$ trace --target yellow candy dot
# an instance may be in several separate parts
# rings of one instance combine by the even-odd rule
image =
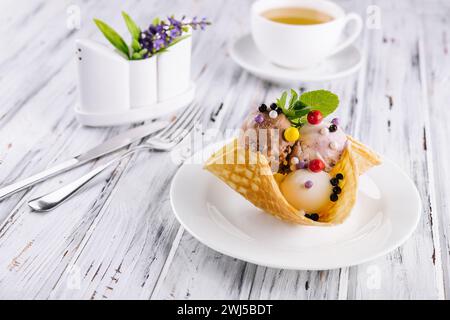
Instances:
[[[284,133],[284,137],[286,141],[290,142],[294,142],[298,140],[300,135],[298,129],[294,127],[289,127],[291,128],[286,129]]]

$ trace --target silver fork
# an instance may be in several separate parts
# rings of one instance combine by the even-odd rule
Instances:
[[[151,138],[143,144],[131,148],[125,153],[104,164],[97,167],[78,179],[60,188],[42,196],[36,198],[29,201],[28,204],[34,211],[41,212],[48,212],[59,206],[79,191],[82,187],[106,169],[115,163],[118,162],[135,153],[144,150],[169,151],[175,148],[194,128],[200,118],[201,108],[196,104],[185,110],[175,122],[157,135]]]

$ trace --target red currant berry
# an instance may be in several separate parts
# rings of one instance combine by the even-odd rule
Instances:
[[[323,119],[323,116],[321,112],[317,110],[316,110],[308,113],[307,117],[308,123],[310,123],[312,125],[316,125],[321,123]]]
[[[309,162],[309,168],[312,172],[317,173],[324,170],[325,169],[325,165],[322,160],[318,159],[314,159]]]

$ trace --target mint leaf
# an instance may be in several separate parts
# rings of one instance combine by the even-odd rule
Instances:
[[[310,110],[306,108],[307,109],[298,110],[293,112],[295,118],[301,118],[306,115],[310,112]]]
[[[293,107],[296,102],[297,102],[298,96],[297,92],[295,90],[291,89],[291,97],[289,103],[289,109]]]
[[[133,40],[139,40],[139,39],[141,32],[140,28],[139,27],[134,21],[126,12],[122,12],[122,15],[124,19],[128,29],[131,35]]]
[[[277,106],[283,109],[285,109],[286,102],[287,96],[287,92],[283,92],[281,97],[276,101]]]
[[[339,104],[339,100],[338,96],[329,91],[325,90],[317,90],[315,91],[307,92],[301,95],[300,100],[302,104],[307,106],[309,110],[319,110],[322,114],[324,118],[335,111]]]
[[[302,110],[308,107],[300,101],[298,100],[297,100],[292,107],[292,109],[297,110]]]
[[[128,45],[126,43],[120,35],[112,28],[108,25],[102,21],[97,19],[94,19],[94,21],[97,26],[103,34],[108,41],[118,50],[124,54],[125,54],[128,59],[130,58],[130,54]]]
[[[307,115],[310,111],[317,110],[321,112],[324,117],[325,117],[334,112],[339,104],[339,98],[331,92],[326,90],[320,90],[308,92],[305,93],[300,96],[295,90],[291,89],[290,94],[289,104],[286,108],[286,102],[288,94],[287,92],[283,92],[280,98],[276,100],[277,105],[281,108],[284,114],[294,126],[301,126],[307,122]]]

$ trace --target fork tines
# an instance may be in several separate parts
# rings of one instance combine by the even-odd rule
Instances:
[[[199,121],[201,114],[201,109],[198,103],[194,103],[184,110],[180,116],[169,126],[156,136],[154,137],[157,139],[173,141],[176,140],[181,141],[185,136],[191,132],[194,127]]]

